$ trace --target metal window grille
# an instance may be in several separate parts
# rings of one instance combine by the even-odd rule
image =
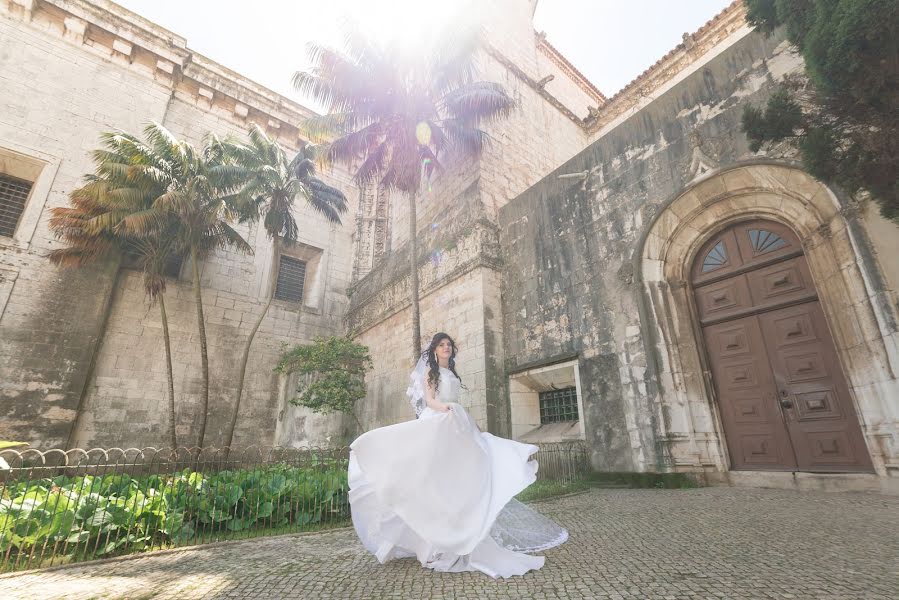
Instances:
[[[13,237],[33,184],[28,181],[19,179],[0,173],[0,236]]]
[[[579,420],[577,397],[575,386],[558,390],[539,393],[540,419],[541,424],[545,424],[566,421],[575,421]]]
[[[303,296],[306,268],[306,262],[287,256],[280,256],[279,262],[278,276],[275,297],[276,299],[299,303],[303,300]]]
[[[179,279],[184,259],[183,255],[172,254],[168,256],[164,265],[163,274],[167,277],[175,279]]]
[[[182,255],[169,255],[166,259],[163,268],[163,275],[169,278],[176,279],[180,278],[181,272],[185,257]],[[122,267],[126,269],[138,270],[142,269],[140,258],[136,254],[128,253],[123,258]]]

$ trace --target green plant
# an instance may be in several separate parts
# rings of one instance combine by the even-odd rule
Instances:
[[[299,375],[298,396],[291,400],[293,404],[306,407],[321,413],[341,412],[352,415],[361,429],[361,425],[355,415],[355,403],[365,397],[366,391],[364,378],[366,373],[373,365],[366,346],[354,342],[349,337],[335,337],[315,338],[311,344],[298,345],[284,352],[275,370],[281,373],[295,373]]]
[[[851,195],[865,190],[879,204],[883,216],[899,222],[899,120],[895,115],[899,99],[899,17],[894,0],[747,0],[747,21],[759,31],[768,34],[783,25],[787,36],[805,60],[805,75],[790,78],[772,95],[764,109],[748,105],[744,110],[742,127],[750,141],[750,148],[757,152],[765,143],[786,141],[799,148],[805,168],[818,179],[838,185]]]
[[[39,554],[81,559],[230,537],[241,532],[292,526],[294,530],[313,528],[324,522],[344,523],[349,515],[346,459],[317,459],[303,468],[279,463],[252,469],[228,470],[207,474],[188,469],[172,474],[133,477],[126,474],[65,476],[7,483],[0,499],[0,555],[13,564],[19,555]]]

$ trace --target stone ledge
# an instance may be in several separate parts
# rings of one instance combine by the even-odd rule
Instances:
[[[732,487],[761,488],[838,493],[853,492],[879,493],[891,495],[899,495],[899,478],[884,477],[871,473],[850,474],[846,473],[832,474],[801,472],[729,471],[714,473],[704,473],[704,479],[711,485],[720,485]]]

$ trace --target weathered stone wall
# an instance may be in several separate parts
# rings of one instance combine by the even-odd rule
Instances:
[[[745,103],[762,104],[782,75],[801,68],[801,61],[791,53],[781,34],[769,38],[730,26],[731,34],[719,22],[719,46],[709,49],[707,56],[662,85],[628,110],[612,106],[612,117],[601,114],[596,142],[499,211],[500,238],[503,260],[503,307],[506,331],[519,333],[505,336],[507,366],[511,372],[573,354],[578,354],[587,438],[595,467],[609,470],[675,468],[670,449],[678,442],[667,433],[684,431],[685,423],[670,421],[684,416],[683,407],[659,405],[659,364],[670,359],[662,353],[665,345],[688,343],[663,337],[658,331],[648,331],[664,314],[646,315],[639,275],[635,272],[647,229],[666,204],[707,169],[716,169],[752,157],[739,125]],[[873,252],[862,249],[857,259],[872,273],[884,272]],[[883,253],[888,247],[877,240],[896,236],[894,226],[880,223],[885,230],[866,239]],[[727,469],[718,458],[706,453],[694,465]],[[588,172],[582,179],[557,180],[557,173]],[[668,57],[673,61],[689,51],[682,48]],[[673,377],[697,378],[700,374],[684,372]]]
[[[0,7],[0,165],[6,173],[14,161],[44,165],[14,239],[0,238],[0,346],[3,405],[0,438],[25,440],[41,447],[72,445],[156,445],[167,441],[166,377],[158,306],[148,306],[138,272],[122,270],[114,290],[115,264],[86,270],[57,269],[46,260],[46,252],[58,245],[45,228],[50,207],[67,205],[67,195],[93,167],[90,156],[101,132],[116,129],[139,133],[147,121],[159,121],[179,136],[199,144],[207,133],[242,135],[254,120],[291,150],[300,142],[295,126],[306,110],[187,50],[183,40],[109,3],[73,2],[61,9],[47,2],[30,13]],[[299,205],[297,215],[304,252],[318,252],[317,265],[307,275],[304,307],[276,301],[254,340],[235,443],[317,443],[346,433],[340,420],[313,416],[285,404],[290,392],[273,370],[282,343],[298,344],[318,335],[342,334],[351,270],[352,217],[358,195],[343,173],[324,173],[323,178],[345,190],[352,204],[343,226],[330,226],[321,216]],[[264,304],[274,260],[270,241],[258,227],[238,226],[256,253],[217,252],[200,263],[209,347],[211,379],[208,443],[219,443],[235,397],[236,371],[246,336]],[[179,442],[193,445],[199,416],[200,360],[189,260],[178,281],[171,280],[165,298],[172,338]]]
[[[482,426],[509,436],[511,431],[503,341],[505,333],[502,316],[497,234],[495,224],[497,209],[584,146],[586,134],[577,115],[536,83],[549,67],[538,65],[537,37],[533,33],[532,6],[524,2],[497,0],[486,4],[482,17],[491,46],[478,57],[480,79],[502,83],[518,104],[508,119],[485,127],[492,138],[479,160],[459,161],[447,156],[446,171],[435,177],[417,203],[419,275],[421,281],[422,335],[426,338],[441,329],[458,339],[466,355],[459,375],[479,382],[470,388],[466,399]],[[361,342],[374,344],[375,374],[366,403],[363,424],[367,427],[403,420],[410,414],[403,402],[411,360],[408,289],[408,202],[401,198],[391,204],[391,251],[369,274],[353,286],[348,324]],[[558,74],[556,86],[584,106],[594,100],[575,81],[552,65]],[[466,288],[474,268],[481,269],[478,279],[482,298],[476,303],[468,302]]]
[[[58,447],[66,443],[82,391],[87,370],[101,332],[104,312],[115,269],[100,267],[80,272],[59,270],[49,265],[45,255],[58,245],[45,228],[49,208],[67,205],[67,193],[78,185],[83,175],[93,170],[89,154],[101,131],[115,126],[134,131],[150,119],[163,120],[170,91],[113,57],[87,51],[75,52],[72,42],[55,29],[60,24],[50,18],[23,24],[24,15],[0,6],[0,151],[9,161],[15,152],[21,161],[38,163],[45,185],[35,186],[14,238],[0,238],[0,270],[6,283],[6,300],[0,314],[0,438],[37,442],[46,447]]]

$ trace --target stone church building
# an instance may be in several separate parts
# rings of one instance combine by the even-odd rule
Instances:
[[[431,181],[418,209],[422,332],[447,331],[459,342],[465,404],[482,426],[500,435],[536,442],[585,440],[595,469],[619,471],[686,471],[717,482],[897,489],[899,473],[899,230],[866,202],[857,202],[807,175],[789,147],[752,153],[739,125],[745,104],[762,104],[781,79],[804,68],[780,32],[768,38],[749,29],[740,1],[722,11],[613,97],[603,95],[532,26],[536,0],[488,0],[483,17],[489,42],[479,57],[482,78],[502,83],[518,102],[512,117],[488,128],[493,141],[478,160],[454,163]],[[111,264],[78,270],[58,269],[45,258],[58,244],[46,228],[50,208],[67,204],[67,195],[92,168],[90,156],[101,132],[116,128],[137,133],[150,119],[197,143],[208,132],[239,135],[254,121],[292,150],[302,142],[296,125],[313,112],[190,50],[184,39],[106,0],[0,0],[0,438],[27,441],[38,447],[143,446],[164,444],[168,412],[159,314],[145,299],[139,273]],[[375,190],[356,190],[348,173],[336,168],[322,175],[347,193],[353,206],[341,225],[330,225],[312,211],[300,210],[300,243],[275,255],[263,231],[251,226],[239,229],[256,250],[251,256],[221,251],[201,263],[212,376],[209,440],[219,442],[235,397],[236,367],[245,335],[263,306],[270,279],[281,274],[286,284],[255,340],[236,442],[288,445],[342,443],[352,432],[352,419],[314,415],[288,404],[296,383],[271,371],[283,346],[348,332],[370,348],[375,364],[357,414],[367,429],[414,417],[404,395],[411,363],[406,202]],[[187,264],[173,270],[166,299],[174,348],[179,437],[189,441],[199,418],[199,351]]]

